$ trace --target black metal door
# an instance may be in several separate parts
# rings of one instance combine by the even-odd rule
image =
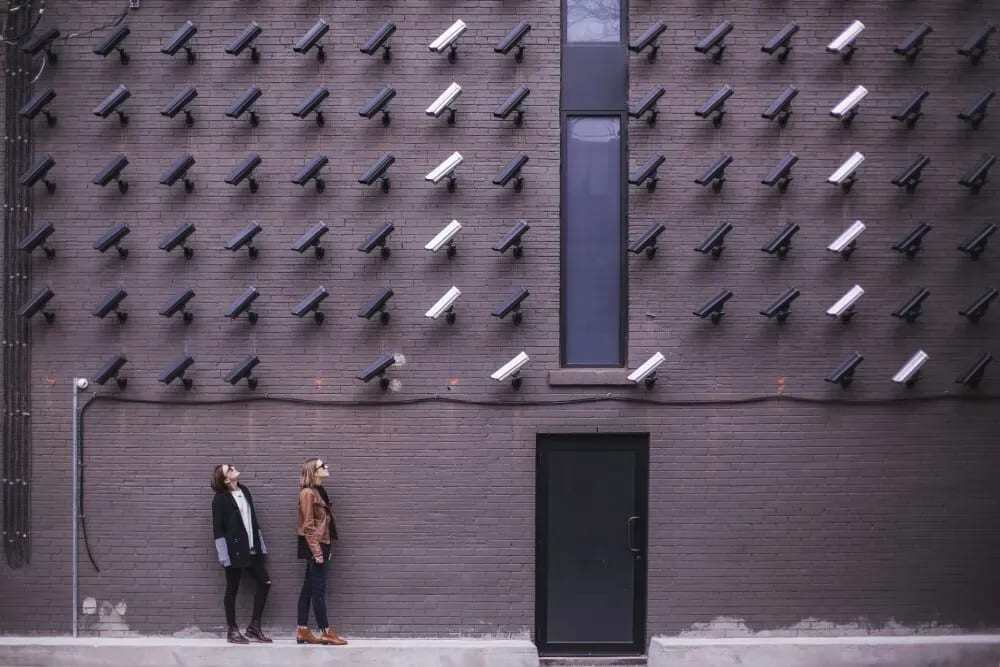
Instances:
[[[647,510],[648,436],[644,434],[558,434],[538,436],[536,498],[536,643],[541,655],[622,655],[643,653],[645,636],[646,520]]]

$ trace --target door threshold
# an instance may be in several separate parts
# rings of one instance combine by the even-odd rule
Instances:
[[[539,658],[539,664],[548,667],[599,667],[647,665],[647,655],[629,655],[627,656],[543,656]]]

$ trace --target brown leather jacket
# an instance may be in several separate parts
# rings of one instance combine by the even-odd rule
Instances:
[[[332,535],[336,539],[335,528],[332,527],[333,520],[332,507],[324,502],[319,492],[312,488],[302,488],[299,493],[298,502],[298,523],[297,534],[303,537],[313,558],[323,559],[323,551],[322,544],[330,545]]]

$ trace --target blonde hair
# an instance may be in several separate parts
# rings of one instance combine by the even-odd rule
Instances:
[[[307,488],[317,486],[320,482],[317,472],[316,465],[321,459],[317,458],[311,458],[302,464],[300,472],[300,488]]]

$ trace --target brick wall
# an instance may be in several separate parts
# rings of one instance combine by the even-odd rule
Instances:
[[[34,194],[35,220],[55,224],[57,259],[33,258],[33,283],[55,288],[56,324],[33,324],[34,466],[32,566],[0,577],[0,632],[66,632],[69,624],[68,509],[70,379],[93,374],[115,352],[127,355],[128,398],[180,401],[239,398],[250,392],[223,384],[222,376],[248,353],[260,356],[258,395],[349,401],[428,397],[525,402],[519,407],[433,403],[376,407],[268,403],[195,406],[100,402],[87,412],[86,518],[101,574],[82,566],[81,594],[126,611],[84,617],[84,627],[161,633],[220,630],[222,579],[210,544],[208,473],[216,462],[242,463],[271,547],[272,596],[266,620],[276,628],[291,629],[300,574],[293,539],[296,470],[302,459],[317,454],[335,463],[331,487],[342,535],[331,580],[331,608],[338,628],[355,635],[529,634],[533,625],[534,435],[551,430],[647,430],[651,433],[649,633],[676,633],[720,617],[743,619],[755,631],[787,628],[803,621],[978,628],[997,626],[994,522],[1000,510],[990,475],[997,456],[991,440],[1000,419],[992,402],[878,403],[880,399],[960,393],[952,381],[981,351],[996,351],[996,316],[972,326],[955,312],[1000,280],[995,248],[974,264],[954,247],[1000,211],[993,187],[973,197],[955,182],[982,152],[1000,150],[994,119],[972,132],[954,116],[977,94],[996,83],[1000,69],[995,50],[975,69],[953,51],[978,25],[1000,18],[988,3],[717,3],[632,4],[633,34],[662,17],[668,24],[657,63],[631,59],[631,99],[664,85],[657,125],[630,124],[631,164],[658,152],[668,156],[656,192],[632,189],[629,204],[632,237],[655,220],[668,226],[654,261],[630,256],[630,367],[661,349],[668,358],[652,397],[707,400],[785,394],[814,400],[690,407],[610,403],[535,407],[533,401],[637,393],[627,389],[548,386],[545,373],[558,366],[559,7],[555,2],[416,3],[216,2],[201,5],[147,1],[129,16],[128,67],[90,53],[101,35],[71,38],[38,83],[56,87],[57,127],[35,126],[36,148],[56,157],[57,194]],[[103,24],[125,4],[105,1],[50,6],[47,20],[67,33]],[[354,379],[356,372],[384,351],[406,355],[388,396]],[[290,44],[321,16],[331,21],[326,63],[292,53]],[[198,24],[195,65],[159,54],[159,46],[187,18]],[[224,47],[252,18],[262,25],[260,65],[223,54]],[[719,66],[692,50],[696,40],[725,18],[737,24]],[[183,151],[196,156],[194,194],[157,185],[161,172]],[[759,44],[789,19],[803,26],[786,65],[760,53]],[[492,118],[492,108],[522,82],[532,88],[522,129]],[[855,17],[867,24],[852,64],[823,52],[824,45]],[[533,23],[523,64],[492,53],[493,44],[521,18]],[[737,89],[721,129],[694,116],[693,109],[725,82]],[[251,83],[262,87],[259,128],[224,117],[225,108]],[[360,118],[356,110],[384,83],[397,87],[390,127]],[[453,65],[424,46],[457,17],[470,24]],[[422,176],[455,149],[465,156],[456,193],[424,183]],[[157,374],[183,350],[195,356],[193,391],[158,384]],[[119,82],[130,86],[128,127],[89,112]],[[325,127],[291,117],[291,110],[318,84],[330,87]],[[231,167],[251,150],[262,154],[257,194],[223,183]],[[822,311],[856,282],[868,290],[849,327],[830,321]],[[390,65],[356,48],[385,19],[398,23]],[[910,66],[890,50],[921,20],[935,28],[919,61]],[[788,83],[801,90],[785,130],[759,117],[764,106]],[[288,314],[297,300],[319,284],[330,290],[322,327]],[[867,154],[857,186],[846,196],[824,180],[855,149]],[[487,376],[523,348],[532,357],[519,395]],[[859,83],[871,91],[851,129],[841,128],[827,110]],[[196,225],[193,260],[157,250],[159,238],[185,220]],[[384,151],[396,154],[389,194],[356,184],[357,177]],[[464,86],[455,127],[422,111],[453,80]],[[321,152],[330,157],[323,194],[289,183],[302,163]],[[291,252],[292,241],[317,220],[330,226],[323,261]],[[855,348],[867,357],[848,395],[821,379]],[[127,195],[89,182],[118,151],[129,155]],[[933,159],[917,194],[907,195],[888,183],[920,151]],[[917,347],[932,355],[919,385],[905,391],[888,379]],[[387,285],[396,291],[387,328],[354,316],[363,302]],[[197,85],[193,128],[158,114],[177,89]],[[789,192],[782,195],[758,183],[787,150],[800,156]],[[263,225],[257,261],[220,249],[250,219]],[[456,259],[429,254],[422,245],[454,217],[463,224]],[[520,218],[531,223],[522,259],[496,255],[489,247]],[[221,317],[228,304],[249,284],[260,290],[257,325]],[[130,224],[127,260],[91,249],[95,238],[117,221]],[[196,291],[191,326],[156,315],[170,294],[188,286]],[[521,328],[488,314],[511,289],[531,289]],[[736,293],[718,327],[695,319],[689,312],[724,286]],[[508,159],[528,153],[524,192],[501,190],[489,182]],[[802,290],[789,321],[780,327],[756,314],[788,286]],[[934,225],[920,257],[909,262],[889,247],[920,221]],[[388,261],[354,250],[366,235],[387,220],[396,225]],[[911,94],[929,88],[925,117],[910,131],[888,118]],[[869,225],[849,263],[824,248],[856,218]],[[90,317],[105,291],[127,288],[127,324]],[[719,194],[691,181],[723,151],[736,157]],[[463,290],[454,327],[422,314],[453,283]],[[923,319],[910,326],[888,315],[921,286],[932,290]],[[722,220],[736,225],[718,262],[691,251]],[[803,226],[784,262],[758,251],[787,221]],[[872,401],[864,406],[822,402],[845,396]]]

